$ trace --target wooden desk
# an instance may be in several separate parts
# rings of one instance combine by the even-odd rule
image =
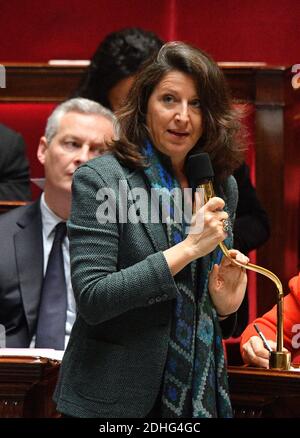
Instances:
[[[52,399],[53,393],[57,380],[60,362],[40,357],[14,357],[0,357],[0,418],[52,418],[59,417]],[[288,418],[295,417],[300,418],[300,372],[289,372],[242,367],[228,366],[230,394],[235,418]]]
[[[52,397],[57,379],[60,362],[40,357],[23,357],[14,356],[10,357],[0,357],[0,418],[36,418],[41,417],[52,418],[61,416],[56,412]]]
[[[228,369],[230,394],[235,418],[290,418],[295,417],[300,418],[300,372],[268,370],[255,368],[229,366]]]

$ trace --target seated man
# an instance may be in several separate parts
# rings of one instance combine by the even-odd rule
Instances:
[[[114,127],[115,117],[110,111],[95,102],[80,98],[75,98],[60,104],[53,112],[48,119],[44,136],[40,140],[37,153],[38,159],[45,167],[45,187],[41,198],[31,205],[15,209],[0,216],[0,236],[1,246],[0,269],[0,324],[4,325],[6,332],[6,347],[34,347],[64,349],[75,318],[75,304],[70,279],[69,254],[69,242],[65,233],[65,223],[69,216],[71,205],[71,190],[72,176],[77,167],[88,160],[103,153],[106,148],[106,143],[114,137]]]
[[[277,315],[276,317],[277,306],[275,306],[260,318],[258,318],[246,328],[242,335],[241,342],[241,352],[243,359],[246,364],[267,368],[269,367],[269,351],[264,347],[263,342],[257,334],[253,324],[256,323],[268,341],[272,349],[276,350],[276,328]],[[300,273],[289,281],[290,293],[284,299],[284,346],[291,352],[293,364],[300,363]]]
[[[13,200],[11,201],[19,200],[26,201],[31,199],[29,173],[29,165],[26,157],[25,150],[26,149],[24,141],[21,135],[0,123],[0,200],[6,200],[4,201]]]

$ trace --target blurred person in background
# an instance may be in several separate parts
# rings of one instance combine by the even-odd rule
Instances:
[[[276,351],[277,321],[277,304],[271,310],[255,320],[249,325],[242,334],[241,341],[241,352],[243,360],[247,364],[265,368],[269,368],[269,352],[258,335],[253,325],[255,322],[264,335],[273,351]],[[284,297],[284,317],[283,321],[284,337],[284,345],[291,354],[292,363],[296,364],[300,364],[300,272],[297,276],[293,277],[289,282],[290,293]]]
[[[30,201],[31,199],[29,171],[29,164],[26,155],[26,146],[23,138],[20,134],[0,123],[0,201],[14,201],[18,200],[23,201]]]
[[[115,118],[111,111],[92,101],[80,98],[75,98],[60,104],[52,113],[48,119],[44,135],[40,140],[37,152],[38,158],[45,170],[45,184],[44,191],[39,199],[31,205],[20,207],[0,216],[0,236],[1,246],[0,269],[0,323],[6,327],[6,347],[23,348],[28,347],[51,348],[63,350],[68,341],[76,311],[70,276],[69,240],[66,234],[66,221],[69,217],[71,206],[71,186],[74,171],[83,163],[102,154],[106,149],[106,142],[111,140],[115,135],[113,125]],[[55,246],[56,238],[61,240]],[[54,245],[56,250],[54,255]]]

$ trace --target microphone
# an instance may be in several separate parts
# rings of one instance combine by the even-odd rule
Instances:
[[[215,196],[213,184],[214,173],[209,155],[208,153],[202,152],[198,152],[200,153],[195,153],[189,156],[186,165],[186,173],[189,178],[191,184],[193,189],[198,188],[202,189],[204,194],[204,201],[205,203],[210,199]],[[229,254],[226,245],[222,242],[220,242],[219,245],[224,255],[230,259],[234,263],[240,266],[244,266],[235,261]],[[224,220],[224,230],[228,232],[229,226],[229,220]]]
[[[287,370],[290,368],[291,354],[283,351],[283,300],[284,296],[282,284],[278,277],[274,273],[263,267],[250,263],[246,265],[241,264],[231,257],[226,246],[223,242],[219,242],[219,246],[225,256],[229,258],[232,263],[246,269],[262,274],[272,280],[275,284],[278,290],[277,297],[277,350],[270,353],[270,368],[277,369]],[[214,173],[209,155],[208,153],[202,152],[196,152],[188,157],[186,164],[186,173],[189,179],[193,189],[200,188],[204,190],[204,202],[206,203],[210,199],[215,196],[214,190],[212,182],[214,177]]]
[[[215,196],[212,182],[214,177],[214,173],[209,155],[210,154],[202,152],[200,153],[196,153],[189,156],[186,165],[186,172],[188,176],[193,189],[196,188],[200,188],[204,190],[204,198],[205,204],[210,198]]]

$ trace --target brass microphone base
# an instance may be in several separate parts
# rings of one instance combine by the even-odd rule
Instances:
[[[270,353],[269,368],[272,369],[288,370],[290,369],[291,361],[291,353],[289,352],[281,352],[273,351]]]

